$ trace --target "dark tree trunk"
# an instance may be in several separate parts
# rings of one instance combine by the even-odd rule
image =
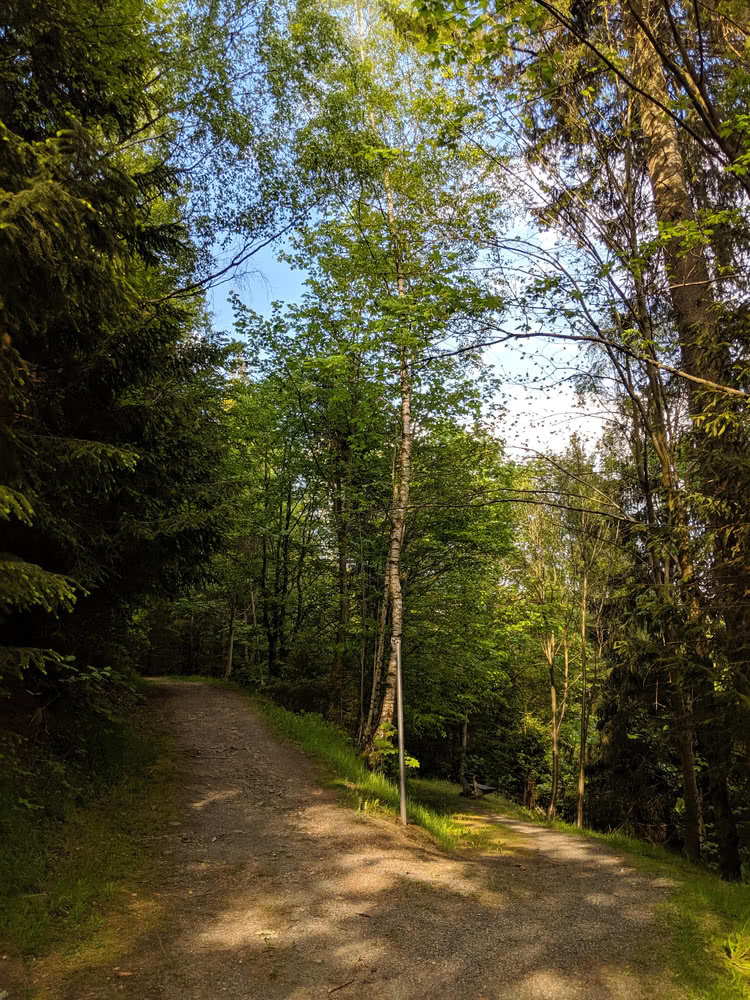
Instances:
[[[699,862],[701,858],[700,833],[701,820],[699,795],[696,778],[694,747],[694,736],[691,713],[679,684],[672,682],[672,699],[677,729],[682,775],[683,796],[685,804],[685,812],[683,830],[683,839],[686,856],[693,862]]]
[[[225,664],[224,677],[229,678],[232,674],[236,615],[236,606],[234,601],[231,606],[231,612],[226,659]]]

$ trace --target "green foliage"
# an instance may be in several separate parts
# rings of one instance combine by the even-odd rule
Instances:
[[[158,162],[158,142],[147,143],[142,123],[156,108],[142,81],[159,59],[143,3],[115,0],[95,9],[84,0],[52,6],[40,1],[13,10],[14,25],[2,38],[0,150],[0,258],[3,341],[2,395],[8,402],[0,432],[5,478],[1,510],[7,523],[0,581],[7,647],[2,660],[5,670],[37,672],[40,698],[70,684],[74,671],[99,684],[105,667],[126,666],[114,646],[126,629],[130,605],[143,594],[175,587],[193,573],[197,555],[214,544],[218,522],[207,488],[217,457],[221,411],[215,367],[221,356],[216,347],[192,335],[201,318],[197,308],[171,297],[177,283],[191,272],[193,253],[179,214],[174,174]],[[142,134],[144,145],[128,148],[128,139]]]
[[[132,731],[120,715],[133,709],[130,673],[140,650],[131,642],[134,609],[149,596],[172,594],[197,578],[219,538],[223,518],[213,485],[222,449],[222,348],[208,336],[197,284],[203,263],[190,239],[185,193],[173,168],[174,92],[157,82],[176,63],[158,35],[164,7],[138,0],[33,0],[9,6],[0,42],[0,443],[2,550],[0,554],[0,764],[0,868],[3,872],[0,924],[25,953],[35,953],[90,922],[92,900],[101,900],[139,864],[139,837],[150,820],[139,808],[157,748],[151,739]]]
[[[72,610],[76,597],[76,590],[71,580],[62,575],[46,572],[39,567],[17,558],[0,560],[0,611],[6,612],[12,609],[25,611],[35,606],[41,606],[47,613]]]

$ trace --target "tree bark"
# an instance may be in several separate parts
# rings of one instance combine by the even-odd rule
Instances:
[[[552,748],[551,787],[550,798],[547,809],[547,819],[555,818],[559,784],[559,734],[565,711],[565,703],[567,695],[568,671],[568,655],[567,642],[564,638],[565,664],[565,681],[564,694],[561,704],[558,710],[558,694],[555,662],[559,646],[556,642],[554,633],[550,633],[543,642],[543,646],[548,665],[549,671],[551,706],[551,728]]]
[[[588,591],[588,569],[584,566],[581,597],[580,620],[581,632],[580,636],[581,646],[581,709],[578,786],[577,791],[577,813],[576,824],[578,828],[583,828],[583,814],[585,787],[585,752],[587,740],[588,722],[587,711],[587,613]]]
[[[738,881],[742,878],[738,831],[730,799],[728,775],[732,749],[731,731],[719,712],[714,693],[712,690],[709,698],[702,699],[704,706],[702,724],[699,731],[700,746],[707,763],[707,780],[717,838],[720,875],[728,881]]]
[[[664,261],[680,343],[681,365],[686,372],[720,383],[726,379],[729,367],[726,347],[717,341],[714,297],[705,250],[699,245],[686,247],[679,234],[665,240],[663,247]],[[664,110],[646,96],[640,95],[638,103],[640,124],[646,150],[647,168],[653,196],[654,212],[661,227],[695,223],[695,216],[675,122]],[[633,80],[640,89],[667,107],[670,103],[662,62],[643,30],[633,19],[630,24]],[[662,6],[653,3],[633,7],[645,21],[651,22],[654,34],[659,35],[664,31]],[[692,412],[700,412],[702,391],[692,383],[689,388]]]
[[[552,718],[552,785],[549,805],[547,811],[547,819],[553,819],[556,814],[556,808],[559,791],[559,736],[566,711],[567,699],[569,687],[569,650],[567,636],[564,632],[562,640],[564,663],[563,694],[558,713],[557,700],[557,688],[554,665],[555,655],[554,636],[551,636],[550,653],[550,671]]]
[[[391,514],[391,529],[388,559],[388,583],[391,602],[391,635],[390,652],[386,674],[383,699],[377,728],[376,737],[383,738],[388,727],[392,726],[395,709],[396,687],[397,653],[403,630],[403,598],[401,582],[401,554],[405,529],[409,496],[412,443],[411,412],[411,387],[406,346],[400,350],[401,432],[398,467],[398,488]]]
[[[334,520],[336,525],[338,562],[337,576],[338,596],[338,611],[337,628],[333,663],[329,677],[329,716],[341,722],[343,717],[344,679],[345,656],[348,632],[350,604],[348,563],[350,535],[350,491],[352,471],[352,454],[345,439],[340,444],[338,458],[344,466],[344,476],[337,476],[334,488]]]
[[[468,744],[468,714],[466,714],[462,723],[461,736],[461,749],[459,767],[459,780],[463,785],[466,775],[467,754]]]
[[[228,678],[232,675],[233,661],[233,656],[236,618],[236,605],[234,600],[231,605],[231,613],[228,640],[227,654],[225,664],[224,677]]]
[[[550,682],[552,721],[551,733],[552,737],[552,766],[550,799],[547,810],[547,819],[555,818],[558,791],[559,771],[559,732],[557,724],[557,690],[553,668],[550,668]]]
[[[692,862],[699,862],[701,858],[700,835],[700,801],[696,778],[694,748],[694,734],[690,711],[679,683],[671,682],[673,707],[678,731],[678,743],[681,763],[683,791],[685,810],[683,835],[685,854]]]
[[[403,598],[401,582],[401,554],[405,535],[410,485],[412,445],[411,401],[411,380],[409,366],[409,348],[402,344],[399,348],[400,416],[400,441],[398,459],[395,465],[391,517],[391,528],[387,567],[387,594],[390,600],[391,620],[391,643],[382,701],[375,738],[383,738],[392,725],[395,707],[398,656],[403,657],[402,633],[403,629]],[[391,248],[399,300],[406,295],[406,285],[401,264],[401,253],[396,225],[391,177],[386,170],[384,181]]]
[[[376,727],[376,721],[379,717],[381,701],[381,683],[389,598],[389,568],[387,562],[386,565],[382,601],[379,606],[375,648],[373,658],[373,671],[370,700],[367,719],[362,738],[362,746],[367,747],[372,741]]]

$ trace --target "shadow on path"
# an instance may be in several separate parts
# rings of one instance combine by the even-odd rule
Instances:
[[[301,752],[280,743],[239,693],[218,687],[163,681],[153,687],[154,708],[175,740],[185,797],[181,821],[163,832],[159,869],[144,893],[157,899],[165,918],[160,930],[145,932],[132,949],[118,960],[119,968],[84,969],[49,994],[61,1000],[99,1000],[116,997],[144,1000],[309,1000],[332,997],[336,1000],[568,1000],[635,1000],[665,989],[655,971],[633,965],[653,930],[653,906],[667,896],[668,886],[634,870],[604,846],[525,823],[490,816],[523,836],[524,849],[511,855],[458,857],[416,844],[389,822],[362,816],[337,806],[332,793],[317,786],[315,770]]]

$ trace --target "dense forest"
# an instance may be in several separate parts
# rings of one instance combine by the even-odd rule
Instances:
[[[209,674],[232,678],[293,710],[318,713],[347,732],[371,767],[395,774],[397,660],[403,663],[405,738],[411,772],[454,780],[474,775],[530,808],[600,830],[622,829],[705,862],[731,881],[750,878],[750,297],[750,16],[743,0],[509,0],[322,3],[317,0],[6,0],[0,28],[0,624],[0,726],[3,809],[35,819],[86,793],[107,755],[107,735],[135,696],[135,674]],[[594,440],[565,430],[540,442],[529,410],[509,446],[508,388],[518,382],[579,399],[586,412],[602,414]],[[262,309],[247,279],[269,248],[303,283],[303,291]],[[546,350],[557,360],[551,371],[537,365]]]

